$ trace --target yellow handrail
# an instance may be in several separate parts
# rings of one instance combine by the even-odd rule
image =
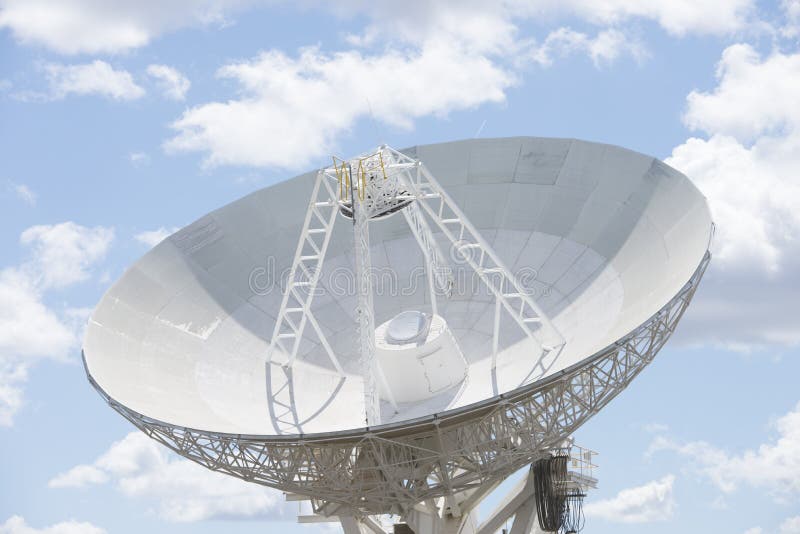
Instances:
[[[350,194],[351,188],[351,182],[350,171],[349,167],[346,167],[346,164],[343,160],[342,165],[342,173],[344,177],[345,183],[345,188],[347,193]]]
[[[386,174],[384,164],[382,157],[382,152],[379,151],[378,153],[381,167],[382,173],[385,181],[387,179],[387,175]]]
[[[359,191],[359,200],[362,201],[364,200],[366,192],[366,172],[363,165],[363,160],[359,158],[358,175],[360,184]]]
[[[336,156],[332,156],[333,164],[339,187],[339,192],[340,200],[345,200],[348,196],[352,196],[351,188],[352,170],[347,164],[346,160],[340,160]],[[362,201],[366,198],[367,188],[367,158],[361,158],[358,160],[357,177],[357,181],[358,199]],[[377,154],[384,180],[388,179],[382,154],[380,151],[374,154],[367,157],[372,158]],[[374,159],[372,159],[370,167],[374,169]],[[339,165],[339,161],[341,161],[341,168]]]
[[[342,177],[335,156],[332,156],[333,164],[336,174],[339,187],[340,200],[343,200],[344,196],[343,192]]]

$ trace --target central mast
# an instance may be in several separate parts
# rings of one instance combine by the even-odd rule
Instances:
[[[350,194],[353,213],[354,245],[354,258],[358,306],[356,311],[359,337],[360,365],[364,382],[364,393],[366,420],[367,426],[375,426],[381,424],[380,401],[376,378],[379,372],[375,357],[375,332],[373,298],[371,276],[371,265],[369,231],[370,205],[366,202],[368,177],[360,161],[355,178],[350,180]],[[348,162],[346,172],[349,177],[354,177],[352,166]]]

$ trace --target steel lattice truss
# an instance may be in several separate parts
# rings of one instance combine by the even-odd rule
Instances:
[[[634,331],[582,362],[536,382],[478,404],[417,420],[373,428],[313,435],[271,436],[224,434],[172,425],[139,414],[109,397],[89,374],[88,380],[114,409],[145,433],[181,455],[208,468],[252,482],[311,497],[316,512],[326,515],[356,515],[407,512],[413,505],[428,499],[453,495],[497,482],[555,447],[615,397],[651,362],[674,330],[691,299],[711,258],[708,251],[687,284],[660,310]]]

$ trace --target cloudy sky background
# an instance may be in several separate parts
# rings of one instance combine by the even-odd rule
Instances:
[[[352,155],[385,141],[397,147],[462,138],[525,135],[572,137],[616,144],[662,158],[691,177],[708,197],[717,225],[713,263],[677,334],[649,369],[622,395],[577,434],[578,442],[600,452],[600,488],[587,499],[588,532],[683,532],[800,533],[800,1],[682,0],[637,2],[633,0],[374,1],[348,0],[339,2],[258,0],[0,0],[0,377],[0,534],[170,532],[309,532],[322,528],[295,525],[296,509],[277,492],[211,473],[158,447],[105,406],[86,381],[79,361],[83,323],[102,293],[130,264],[166,235],[224,203],[328,161],[330,154]]]

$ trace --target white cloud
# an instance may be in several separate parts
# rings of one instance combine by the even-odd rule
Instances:
[[[24,184],[19,184],[11,183],[10,186],[19,199],[20,199],[25,203],[30,206],[35,206],[37,199],[37,194],[28,186]]]
[[[774,52],[763,58],[749,45],[735,44],[724,50],[717,69],[717,85],[710,91],[694,91],[688,95],[684,119],[688,127],[706,132],[706,137],[693,137],[674,149],[667,163],[686,173],[706,195],[717,226],[711,268],[678,333],[678,338],[693,344],[712,344],[740,351],[755,351],[770,346],[794,346],[800,344],[800,312],[796,305],[800,291],[800,176],[797,171],[800,165],[800,53]]]
[[[648,454],[664,450],[673,451],[692,460],[698,471],[725,493],[731,493],[743,484],[765,490],[778,501],[795,500],[800,494],[800,402],[794,409],[778,419],[773,425],[777,433],[777,437],[753,449],[749,449],[739,453],[732,453],[703,441],[681,443],[663,436],[656,438],[651,445]]]
[[[178,133],[165,144],[168,151],[199,151],[207,154],[205,163],[209,165],[234,164],[299,168],[308,164],[313,158],[331,153],[335,138],[350,128],[356,120],[372,112],[376,119],[398,127],[409,128],[415,118],[432,114],[441,116],[455,110],[474,107],[486,102],[502,102],[505,97],[504,90],[514,83],[514,77],[482,55],[471,54],[449,43],[429,43],[418,52],[390,50],[380,55],[365,55],[352,51],[328,55],[315,48],[303,49],[295,59],[277,51],[265,52],[250,61],[227,65],[218,72],[219,77],[235,80],[241,88],[240,99],[210,103],[189,109],[172,126]]]
[[[692,92],[687,99],[688,104],[685,120],[688,126],[706,131],[711,136],[707,139],[692,138],[676,148],[667,162],[686,172],[707,195],[718,226],[718,261],[730,264],[757,263],[771,272],[778,270],[787,250],[796,249],[800,230],[800,178],[796,171],[800,161],[800,54],[775,53],[762,61],[749,45],[733,45],[724,51],[718,70],[719,85],[710,93]]]
[[[28,228],[20,235],[20,242],[32,249],[33,257],[28,266],[41,288],[59,288],[86,280],[89,276],[91,266],[103,258],[106,254],[114,237],[113,229],[100,226],[92,228],[84,227],[73,222],[66,222],[54,225],[39,225]]]
[[[27,367],[19,362],[4,361],[5,359],[0,356],[0,427],[12,425],[14,416],[23,405],[23,385],[27,379]]]
[[[49,99],[61,99],[71,94],[80,95],[99,95],[118,100],[135,100],[145,95],[145,90],[135,83],[130,73],[124,70],[116,70],[108,63],[100,60],[96,60],[90,63],[70,65],[48,64],[43,66],[50,88]]]
[[[696,130],[702,130],[710,134],[731,136],[745,142],[765,133],[796,131],[800,123],[800,106],[797,99],[800,94],[800,54],[784,54],[776,51],[763,60],[753,47],[747,44],[735,44],[725,49],[717,68],[718,86],[711,92],[692,91],[687,98],[687,108],[684,119],[687,126]]]
[[[648,56],[644,45],[637,40],[633,40],[617,29],[609,29],[600,32],[593,38],[584,33],[575,31],[569,28],[563,27],[549,33],[541,45],[534,45],[530,54],[531,58],[537,63],[544,66],[550,66],[553,62],[555,56],[562,56],[577,53],[584,53],[591,58],[596,67],[601,67],[614,61],[625,53],[640,61]]]
[[[675,0],[668,2],[633,2],[629,0],[607,0],[600,2],[589,0],[507,0],[492,2],[473,0],[456,0],[433,2],[422,0],[375,2],[364,0],[344,0],[333,4],[318,1],[309,3],[342,15],[366,15],[372,22],[362,36],[353,36],[352,42],[370,42],[383,32],[417,44],[443,32],[463,44],[467,41],[483,48],[507,46],[512,42],[516,27],[512,21],[531,18],[577,17],[593,24],[612,25],[634,20],[653,20],[671,34],[726,34],[745,29],[753,16],[753,2],[749,0]],[[17,40],[27,44],[42,45],[59,52],[68,54],[83,53],[120,52],[144,46],[160,35],[182,28],[225,23],[231,15],[251,6],[268,5],[280,0],[174,0],[169,2],[108,0],[0,0],[0,28],[9,28]]]
[[[785,519],[781,524],[779,528],[780,534],[800,534],[800,516],[796,516]]]
[[[185,99],[185,96],[191,85],[190,81],[181,72],[174,68],[166,65],[151,64],[147,68],[147,74],[156,79],[165,97],[175,100],[181,101]]]
[[[780,30],[783,35],[790,38],[800,36],[800,0],[781,0],[781,6],[785,19],[785,25]]]
[[[9,355],[63,358],[68,350],[75,342],[74,335],[57,314],[47,307],[42,301],[42,291],[24,272],[14,268],[7,268],[0,271],[0,360],[4,360]],[[19,371],[12,373],[19,378]]]
[[[167,228],[162,226],[154,230],[144,231],[134,235],[134,239],[143,244],[151,248],[154,247],[170,235],[176,232],[180,228],[174,227]]]
[[[110,478],[106,471],[92,465],[78,465],[67,471],[56,476],[48,482],[48,486],[52,488],[81,488],[93,485],[102,484],[106,483]]]
[[[763,529],[759,527],[748,528],[744,533],[745,534],[761,534],[763,533]]]
[[[73,520],[57,523],[53,525],[39,529],[29,526],[23,517],[14,515],[0,525],[0,534],[104,534],[106,530],[87,522],[80,522]]]
[[[113,230],[103,227],[87,228],[71,222],[54,225],[32,227],[22,233],[20,241],[31,249],[30,257],[19,265],[0,269],[0,426],[11,426],[14,416],[23,404],[23,388],[30,365],[37,359],[44,358],[63,360],[77,344],[86,314],[84,309],[68,308],[59,313],[46,305],[44,300],[48,292],[85,280],[91,275],[93,265],[104,257],[113,237]]]
[[[189,460],[179,459],[142,433],[133,432],[114,444],[91,465],[79,465],[55,477],[49,482],[49,486],[55,488],[81,488],[113,481],[117,490],[129,497],[142,499],[155,505],[160,516],[167,520],[177,522],[187,522],[218,518],[232,518],[275,517],[280,514],[283,506],[283,498],[280,492],[211,471]]]
[[[228,12],[232,9],[252,2],[245,0],[172,0],[168,2],[145,0],[134,2],[123,0],[0,0],[0,28],[9,28],[17,40],[26,44],[42,45],[58,52],[67,54],[86,53],[121,52],[146,45],[162,34],[184,27],[223,23]]]
[[[347,0],[336,3],[335,10],[346,16],[366,15],[369,22],[361,34],[348,36],[349,43],[357,45],[371,45],[380,40],[396,41],[416,45],[432,41],[450,42],[478,54],[509,52],[515,48],[518,31],[515,21],[527,18],[529,13],[514,1],[485,2],[480,0],[457,0],[432,2],[425,0],[412,0],[405,2],[373,2],[366,0]]]
[[[624,523],[645,523],[669,520],[675,511],[675,501],[673,497],[673,486],[675,478],[672,474],[667,476],[640,486],[622,490],[615,497],[595,502],[590,502],[585,505],[584,509],[587,516],[600,518],[610,521]]]
[[[692,138],[674,149],[672,155],[666,162],[687,174],[707,196],[717,228],[715,239],[715,261],[729,269],[762,270],[769,273],[777,273],[785,262],[790,262],[800,236],[800,179],[796,171],[800,162],[800,135],[793,134],[781,137],[764,136],[749,148],[730,136],[714,135],[708,139]]]
[[[594,0],[553,0],[545,3],[567,9],[590,21],[611,24],[634,18],[641,18],[655,21],[671,34],[680,36],[688,34],[727,34],[743,29],[749,23],[754,11],[754,2],[750,0],[671,0],[667,2],[638,2],[627,0],[608,0],[601,2]]]
[[[336,3],[336,9],[345,13],[365,13],[373,22],[364,34],[368,41],[382,31],[387,32],[413,42],[425,40],[432,35],[444,33],[458,39],[476,43],[489,43],[483,46],[501,47],[509,44],[516,31],[513,21],[526,19],[553,20],[562,17],[576,17],[597,26],[617,25],[633,20],[652,20],[673,35],[700,34],[728,34],[744,29],[754,22],[754,2],[750,0],[675,0],[668,2],[636,2],[628,0],[607,0],[600,2],[593,0],[505,0],[490,2],[475,0],[456,0],[432,2],[424,0],[412,0],[404,2],[372,2],[368,0],[348,0]]]

